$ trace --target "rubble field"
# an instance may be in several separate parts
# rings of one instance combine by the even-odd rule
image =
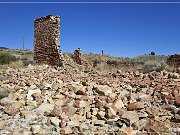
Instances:
[[[0,69],[0,134],[15,135],[29,135],[36,134],[45,135],[58,134],[103,135],[107,134],[118,135],[176,135],[180,134],[180,77],[179,73],[174,73],[163,70],[158,72],[154,71],[149,73],[143,74],[138,71],[130,72],[122,72],[121,70],[117,70],[117,72],[111,73],[98,72],[92,66],[88,65],[84,66],[82,65],[78,68],[67,65],[63,67],[53,67],[46,65],[30,65],[25,68],[14,69],[12,68]]]

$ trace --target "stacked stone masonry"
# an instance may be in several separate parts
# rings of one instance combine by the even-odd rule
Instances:
[[[34,59],[35,59],[37,63],[43,63],[54,66],[62,66],[62,61],[63,61],[62,57],[62,53],[60,50],[60,16],[54,16],[50,15],[45,17],[39,18],[34,20]]]
[[[172,65],[179,67],[180,67],[180,54],[174,54],[176,55],[172,55],[168,58],[167,62]]]

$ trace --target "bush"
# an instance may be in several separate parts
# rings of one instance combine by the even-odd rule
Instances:
[[[8,86],[2,85],[0,87],[0,99],[7,97],[9,93],[9,91],[7,87]]]
[[[8,64],[13,61],[16,61],[17,60],[15,56],[9,53],[3,53],[5,52],[1,53],[0,54],[0,64],[4,65],[2,64]]]
[[[93,67],[95,67],[102,62],[100,61],[102,60],[96,60],[98,59],[92,61],[93,63]]]
[[[161,62],[157,61],[146,61],[144,64],[143,71],[144,73],[148,73],[153,71],[157,71],[157,72],[161,71],[165,68],[166,64],[164,61],[159,61]]]
[[[35,61],[26,59],[23,60],[23,65],[26,66],[30,65],[28,64],[35,65],[36,64]]]
[[[155,52],[152,52],[149,54],[154,56],[155,54]]]

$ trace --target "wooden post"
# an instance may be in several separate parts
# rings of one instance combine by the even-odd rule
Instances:
[[[24,34],[22,34],[22,48],[24,51]]]

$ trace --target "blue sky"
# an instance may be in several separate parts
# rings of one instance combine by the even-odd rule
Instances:
[[[73,52],[73,50],[79,47],[87,53],[101,53],[101,49],[107,54],[115,56],[132,57],[149,53],[149,52],[153,51],[157,54],[168,55],[178,53],[180,53],[180,3],[159,3],[160,4],[152,3],[147,4],[129,3],[124,4],[120,3],[108,4],[103,3],[95,4],[90,4],[84,3],[78,4],[68,3],[64,4],[60,3],[48,4],[43,3],[37,4],[31,4],[27,3],[15,4],[16,3],[6,4],[0,3],[0,46],[3,46],[11,48],[22,48],[22,33],[24,33],[25,39],[25,47],[29,49],[33,49],[33,35],[34,37],[33,19],[51,14],[61,16],[61,41],[61,49],[65,52]],[[50,0],[37,0],[40,2]],[[180,2],[180,0],[174,0],[174,2]],[[13,0],[9,0],[9,2],[16,2]],[[115,2],[119,2],[121,0],[114,0]],[[135,2],[135,0],[127,0],[130,1]],[[154,0],[150,0],[153,2],[158,2]],[[53,0],[55,2],[61,0]],[[75,0],[67,0],[71,1],[75,2]],[[106,0],[98,0],[101,2]],[[163,0],[167,2],[169,0]],[[82,1],[84,0],[77,0]]]

